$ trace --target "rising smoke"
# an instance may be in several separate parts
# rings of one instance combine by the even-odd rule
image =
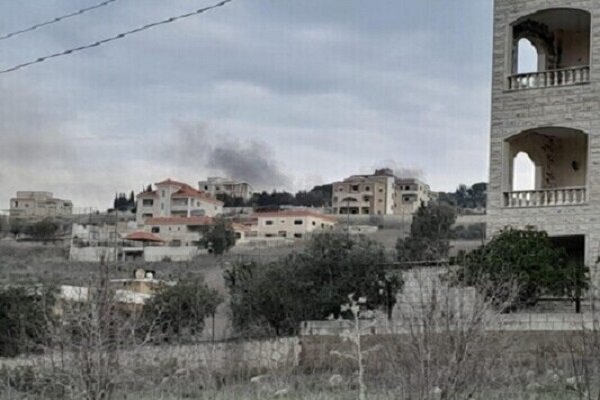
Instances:
[[[288,188],[292,186],[291,178],[283,172],[275,160],[271,147],[265,143],[257,140],[242,140],[213,132],[206,124],[183,122],[178,122],[176,140],[171,145],[167,146],[168,152],[177,154],[178,164],[183,167],[205,169],[229,178],[248,182],[258,189]]]

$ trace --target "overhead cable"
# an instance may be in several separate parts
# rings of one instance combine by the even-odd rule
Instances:
[[[32,31],[42,27],[54,24],[66,19],[80,15],[85,13],[108,5],[117,1],[118,0],[105,0],[105,1],[89,7],[78,10],[74,12],[51,19],[44,22],[38,23],[27,28],[5,34],[0,36],[0,41],[5,40],[18,35]]]
[[[225,5],[233,1],[234,0],[224,0],[213,5],[190,12],[171,17],[166,19],[144,25],[139,27],[83,46],[73,48],[45,56],[1,70],[0,69],[0,74],[3,74],[11,72],[39,63],[41,63],[50,59],[70,55],[77,52],[100,46],[113,41],[119,40],[131,35],[159,26],[171,23],[182,19],[191,17]]]

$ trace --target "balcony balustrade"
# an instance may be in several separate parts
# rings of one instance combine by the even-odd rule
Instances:
[[[552,70],[537,72],[512,75],[508,79],[508,90],[520,90],[538,88],[544,88],[565,86],[586,83],[590,81],[590,66],[580,66],[571,68]]]
[[[540,207],[577,205],[586,203],[587,199],[587,192],[585,187],[572,187],[568,188],[542,189],[527,191],[513,191],[504,193],[504,207],[511,208]]]

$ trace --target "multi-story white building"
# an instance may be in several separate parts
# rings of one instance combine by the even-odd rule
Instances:
[[[431,193],[429,185],[417,179],[404,179],[398,178],[395,183],[394,200],[394,214],[399,215],[411,215],[415,213],[421,205],[427,206],[431,200]]]
[[[199,190],[209,193],[212,196],[216,198],[220,195],[227,195],[236,198],[240,198],[248,201],[253,196],[253,188],[249,183],[236,181],[220,177],[210,177],[204,181],[200,181],[198,184]]]
[[[334,226],[337,222],[336,218],[309,210],[302,210],[286,210],[274,212],[266,212],[256,213],[254,216],[257,222],[256,228],[257,236],[262,237],[277,237],[297,239],[301,239],[314,232],[333,230]]]
[[[594,266],[600,244],[600,145],[600,36],[594,34],[600,26],[600,2],[587,0],[495,0],[494,23],[490,170],[487,213],[488,238],[506,226],[521,228],[528,226],[547,231],[556,243],[565,247],[574,261]],[[538,58],[533,70],[525,71],[523,50],[533,47],[532,56]],[[527,187],[520,186],[522,176],[526,173],[534,184]],[[522,165],[517,159],[524,160]]]
[[[18,191],[15,198],[10,199],[10,206],[9,215],[12,220],[18,219],[23,220],[30,220],[59,217],[67,217],[72,215],[73,209],[73,205],[71,201],[54,198],[52,192],[36,191]]]
[[[428,185],[417,179],[403,179],[395,177],[392,171],[388,169],[377,170],[374,175],[354,175],[341,182],[333,183],[332,194],[332,206],[333,214],[376,215],[405,215],[413,214],[422,204],[427,205],[430,200],[430,189]]]
[[[184,183],[168,179],[155,184],[155,189],[138,194],[137,199],[136,220],[139,226],[144,225],[144,221],[149,218],[166,217],[199,217],[203,216],[212,217],[222,214],[223,210],[223,202],[216,199],[205,192],[199,191]]]

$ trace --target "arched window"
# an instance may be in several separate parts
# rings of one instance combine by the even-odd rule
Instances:
[[[535,190],[536,176],[536,166],[527,153],[523,152],[519,152],[516,156],[513,163],[513,191],[526,191]]]
[[[538,59],[538,51],[528,39],[524,38],[518,41],[518,52],[517,73],[520,74],[538,72],[538,68],[539,64]]]

